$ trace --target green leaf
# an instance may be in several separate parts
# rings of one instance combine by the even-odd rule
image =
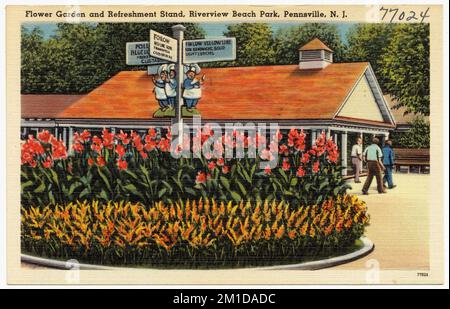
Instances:
[[[21,186],[22,191],[28,187],[32,185],[33,185],[33,181],[29,180],[29,181],[22,183]]]
[[[328,187],[329,183],[328,180],[323,181],[320,185],[319,190],[319,191],[323,191],[321,190],[324,189],[327,185]]]
[[[161,189],[158,193],[158,198],[162,198],[162,196],[165,196],[163,195],[167,192],[167,188],[165,188]]]
[[[243,195],[243,196],[247,196],[247,191],[242,183],[238,181],[236,181],[237,184],[241,191]]]
[[[108,179],[101,170],[101,168],[99,167],[97,167],[98,173],[102,179],[104,183],[110,192],[112,192],[111,186]]]
[[[45,184],[42,182],[34,191],[34,193],[42,193],[46,188]]]
[[[222,176],[221,175],[220,180],[224,187],[228,190],[230,190],[230,185],[229,181],[226,177]]]
[[[298,182],[298,178],[297,177],[293,177],[291,180],[290,186],[291,185],[293,187],[295,187],[296,186]]]
[[[240,195],[236,192],[234,191],[230,191],[230,193],[235,202],[240,202],[242,199]]]

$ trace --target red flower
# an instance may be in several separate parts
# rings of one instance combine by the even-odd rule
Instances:
[[[297,171],[297,173],[296,173],[298,177],[302,177],[305,176],[305,171],[302,166],[300,166]]]
[[[157,135],[156,137],[156,130],[154,128],[150,128],[148,131],[148,136],[153,139],[156,139]]]
[[[159,149],[163,152],[168,152],[170,149],[170,144],[169,139],[161,138],[161,140],[160,140],[158,145]]]
[[[117,163],[119,170],[126,170],[127,168],[127,161],[125,160],[120,159],[116,161],[118,162]]]
[[[217,161],[217,165],[220,166],[224,166],[225,161],[224,160],[223,158],[219,158]]]
[[[43,130],[37,134],[38,139],[43,142],[46,143],[50,143],[50,141],[54,138],[52,134],[47,130]]]
[[[90,132],[86,130],[85,130],[80,134],[80,138],[85,142],[88,141],[91,136]]]
[[[223,166],[222,169],[222,173],[224,174],[228,174],[230,169],[229,168],[228,166]]]
[[[116,147],[115,152],[116,150],[116,152],[119,156],[120,157],[124,156],[126,151],[125,152],[125,148],[120,144],[116,145]]]
[[[98,158],[97,156],[96,162],[97,160],[97,165],[100,166],[105,166],[106,163],[104,157],[100,156]]]
[[[117,138],[122,141],[122,142],[124,145],[128,145],[130,141],[130,138],[128,138],[128,134],[123,132],[123,130],[120,130],[120,133],[116,134]]]
[[[271,173],[271,169],[269,165],[266,165],[265,170],[264,168],[264,172],[266,175],[270,175]]]
[[[94,158],[89,157],[87,161],[89,166],[91,166],[96,162],[92,159]]]
[[[145,151],[141,151],[139,152],[140,154],[143,159],[147,159],[148,157],[147,153],[143,152]]]
[[[103,146],[109,149],[111,149],[113,148],[114,140],[114,134],[109,132],[108,129],[104,129],[102,132],[103,144]]]
[[[145,150],[150,152],[150,151],[154,150],[157,146],[157,142],[153,140],[149,140],[145,145],[144,148]]]
[[[63,141],[57,140],[58,139],[54,139],[51,141],[52,145],[52,155],[54,159],[66,159],[67,157],[67,152],[66,147]]]
[[[53,166],[53,162],[51,158],[51,157],[48,156],[47,158],[42,164],[44,168],[51,168]]]
[[[78,142],[76,142],[72,145],[72,149],[76,152],[77,152],[81,153],[84,149],[84,147],[81,143],[77,141]]]
[[[288,146],[287,148],[286,144],[282,144],[279,148],[279,153],[282,155],[286,155],[286,157],[289,153]]]
[[[304,153],[302,156],[301,162],[304,164],[307,164],[310,160],[310,154],[308,153]]]
[[[291,168],[290,167],[289,159],[285,158],[283,161],[282,165],[282,169],[285,171],[287,171]]]
[[[313,168],[312,169],[314,173],[317,173],[319,170],[319,166],[320,162],[319,161],[315,161],[313,165]]]
[[[196,177],[196,183],[199,184],[199,183],[204,184],[206,181],[206,176],[204,172],[198,172],[197,176]]]
[[[208,168],[211,170],[213,170],[216,166],[215,162],[212,161],[208,163]]]

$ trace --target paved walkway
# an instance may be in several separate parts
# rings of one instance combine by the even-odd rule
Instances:
[[[398,270],[412,270],[419,269],[423,270],[429,268],[429,200],[431,176],[416,174],[394,174],[394,181],[398,186],[384,194],[378,194],[376,190],[376,182],[374,178],[368,196],[361,194],[362,184],[356,184],[349,180],[352,187],[351,193],[359,195],[368,205],[368,211],[371,217],[371,223],[367,230],[367,235],[375,244],[375,250],[367,256],[356,261],[336,267],[336,269],[365,269],[368,260],[374,259],[378,262],[381,269]],[[364,182],[366,178],[360,179]]]
[[[381,269],[398,270],[404,270],[429,269],[429,248],[428,243],[429,239],[428,212],[429,214],[430,175],[409,174],[394,174],[394,181],[398,185],[395,189],[389,190],[387,194],[377,194],[375,178],[367,196],[361,194],[362,184],[355,184],[350,180],[352,187],[351,193],[356,194],[367,203],[369,213],[371,217],[371,223],[367,230],[367,235],[375,244],[375,250],[367,256],[353,262],[335,267],[335,269],[366,269],[366,263],[374,258],[378,262]],[[34,265],[22,263],[23,268],[42,268]],[[362,181],[366,180],[365,176]]]

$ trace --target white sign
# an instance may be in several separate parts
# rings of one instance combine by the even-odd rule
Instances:
[[[150,30],[149,52],[150,56],[169,61],[173,62],[177,62],[177,40],[165,35],[152,30]]]
[[[154,75],[158,74],[158,70],[160,66],[161,65],[150,65],[148,66],[147,67],[147,71],[148,75]]]
[[[204,62],[219,61],[236,60],[236,38],[219,38],[217,39],[187,40],[183,42],[183,57],[184,63],[195,63]]]
[[[147,65],[167,63],[168,62],[149,56],[149,42],[127,42],[126,45],[126,65]]]

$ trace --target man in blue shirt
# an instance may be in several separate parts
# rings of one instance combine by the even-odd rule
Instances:
[[[383,178],[383,183],[385,184],[387,183],[389,189],[392,189],[397,186],[393,184],[393,178],[392,174],[395,162],[395,154],[392,147],[392,141],[388,140],[383,148],[383,163],[385,167],[385,174]]]
[[[368,171],[368,175],[363,187],[362,191],[364,195],[368,195],[368,190],[374,177],[376,177],[377,183],[377,189],[379,193],[386,193],[386,190],[384,188],[382,178],[382,171],[384,168],[382,161],[381,162],[382,156],[382,151],[378,145],[379,143],[379,139],[375,137],[372,140],[372,144],[366,148],[363,154],[364,161],[368,162],[367,163]]]

